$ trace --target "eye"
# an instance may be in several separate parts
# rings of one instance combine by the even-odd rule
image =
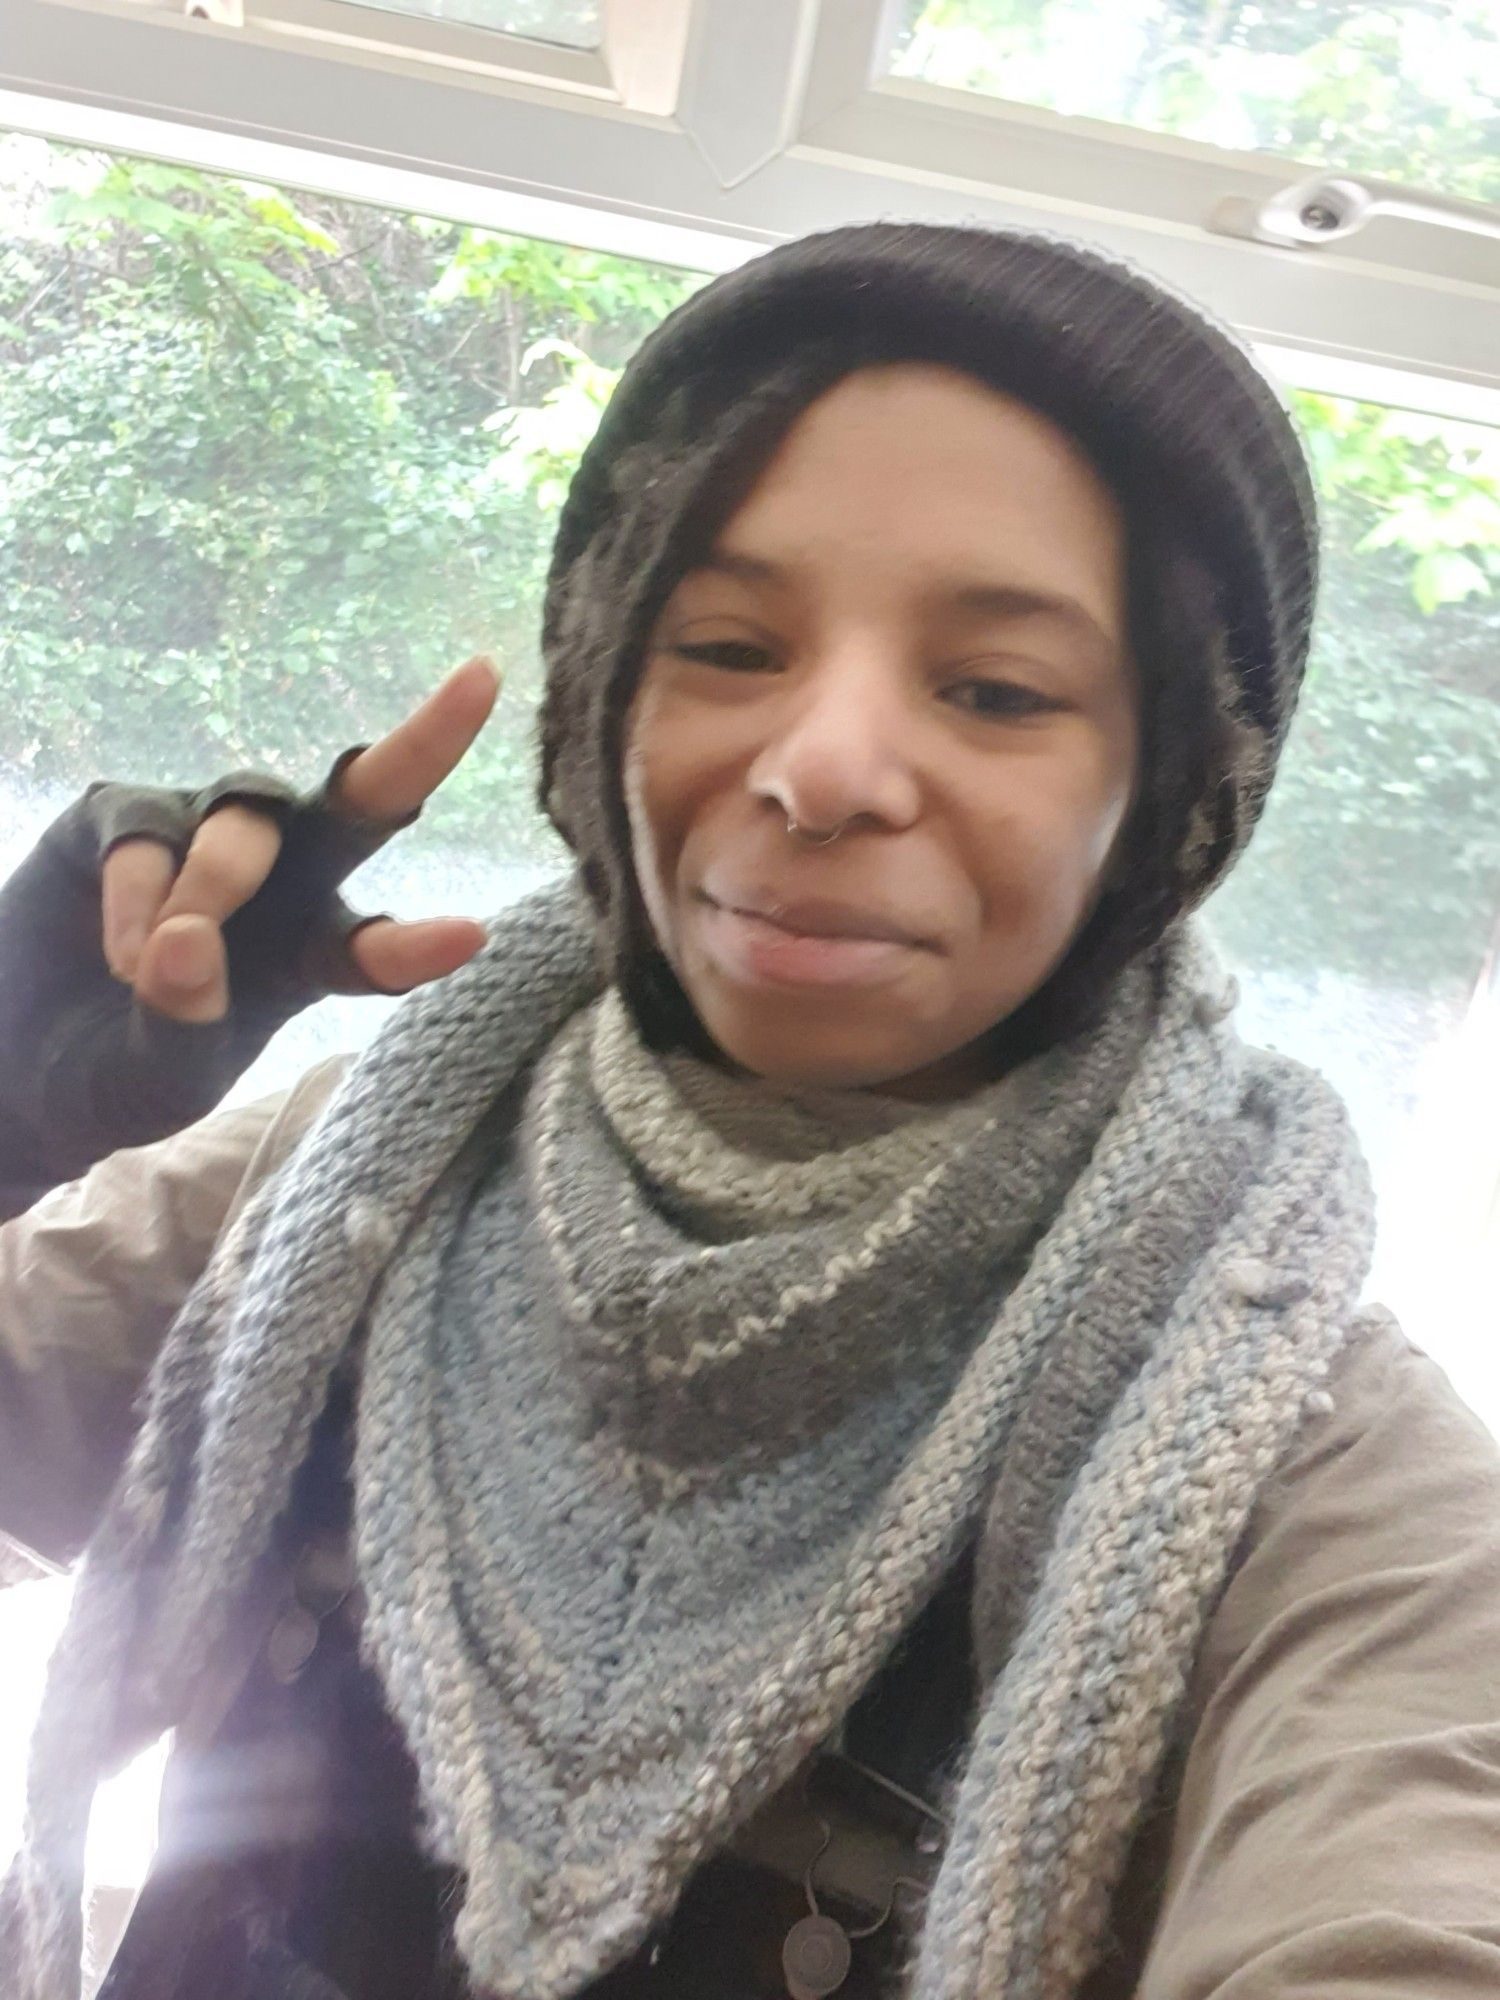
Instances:
[[[983,719],[1008,720],[1023,720],[1057,712],[1063,705],[1055,699],[1016,682],[978,677],[954,683],[945,692],[958,706]]]
[[[676,643],[671,649],[677,657],[696,663],[708,665],[734,672],[761,672],[773,664],[772,656],[768,648],[748,640],[724,639]]]

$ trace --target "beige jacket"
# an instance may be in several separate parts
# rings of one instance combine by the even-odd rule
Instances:
[[[1381,1315],[1349,1347],[1331,1382],[1332,1413],[1312,1416],[1261,1501],[1197,1660],[1161,1805],[1141,1832],[1117,1905],[1113,1954],[1089,1986],[1089,2000],[1489,2000],[1500,1996],[1500,1450],[1433,1365]],[[0,1229],[0,1530],[51,1562],[67,1563],[85,1542],[129,1443],[132,1401],[171,1319],[228,1217],[295,1144],[338,1080],[341,1058],[312,1069],[287,1095],[217,1113],[173,1139],[116,1155]]]

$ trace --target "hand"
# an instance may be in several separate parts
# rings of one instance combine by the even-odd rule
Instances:
[[[11,1211],[113,1150],[164,1136],[209,1111],[287,1019],[328,993],[401,992],[445,975],[473,956],[485,939],[482,924],[458,917],[407,923],[353,912],[338,892],[343,879],[420,814],[425,801],[464,757],[494,705],[499,679],[487,661],[471,659],[380,743],[343,753],[317,791],[303,797],[264,773],[236,773],[196,792],[95,783],[54,822],[0,891],[0,1212]]]
[[[171,846],[154,836],[127,837],[111,845],[102,868],[103,953],[113,976],[129,985],[143,1003],[177,1022],[204,1023],[224,1017],[231,1003],[229,966],[222,925],[261,890],[281,852],[285,835],[282,818],[250,803],[228,803],[202,820],[181,863]],[[412,715],[376,744],[357,753],[331,780],[323,806],[335,817],[400,828],[411,820],[467,753],[493,707],[500,681],[490,662],[475,658],[452,674]],[[347,968],[329,967],[328,991],[402,992],[444,976],[468,960],[484,940],[483,926],[472,920],[441,918],[408,923],[377,915],[346,933]]]

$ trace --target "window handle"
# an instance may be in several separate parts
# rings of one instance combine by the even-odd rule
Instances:
[[[1500,240],[1500,210],[1490,204],[1416,190],[1388,180],[1321,174],[1300,180],[1263,199],[1236,196],[1223,198],[1210,214],[1207,227],[1213,232],[1290,248],[1302,248],[1341,241],[1355,235],[1377,218],[1390,217],[1425,222],[1435,227],[1456,229]]]

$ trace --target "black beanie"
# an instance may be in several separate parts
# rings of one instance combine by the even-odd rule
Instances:
[[[903,360],[947,363],[1024,402],[1069,432],[1116,495],[1137,542],[1166,520],[1187,557],[1180,601],[1154,605],[1141,755],[1168,760],[1195,702],[1210,711],[1217,745],[1191,776],[1195,794],[1174,811],[1142,802],[1170,832],[1170,848],[1094,920],[1080,944],[1094,988],[1210,890],[1240,852],[1258,816],[1294,707],[1307,656],[1316,593],[1318,540],[1315,498],[1302,445],[1281,401],[1238,336],[1154,278],[1083,243],[1034,233],[910,224],[864,224],[787,243],[708,285],[666,319],[630,362],[572,481],[559,522],[545,600],[541,802],[577,854],[609,968],[642,1010],[673,1011],[662,965],[642,976],[653,949],[630,857],[622,778],[624,722],[651,626],[677,580],[707,548],[801,410],[854,367]]]

